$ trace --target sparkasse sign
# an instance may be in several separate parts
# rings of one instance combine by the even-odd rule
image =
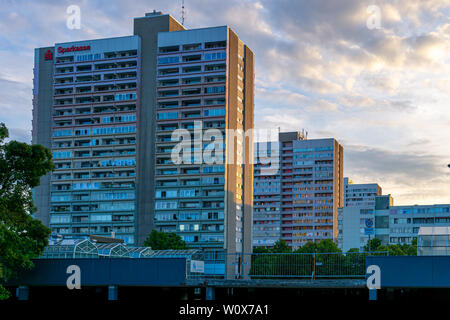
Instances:
[[[73,46],[65,48],[60,46],[57,50],[58,50],[58,53],[63,54],[67,52],[82,51],[87,51],[91,49],[90,45],[85,45],[83,46]]]

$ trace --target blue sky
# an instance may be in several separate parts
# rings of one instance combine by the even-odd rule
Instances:
[[[187,28],[228,25],[254,50],[256,61],[256,88],[255,123],[258,128],[280,128],[284,131],[307,129],[311,138],[335,137],[344,147],[345,157],[345,175],[360,183],[378,182],[386,193],[392,193],[396,204],[450,203],[450,169],[446,168],[450,160],[450,0],[381,0],[249,1],[185,0]],[[30,142],[31,130],[33,62],[34,48],[61,42],[128,35],[132,34],[133,19],[156,9],[180,19],[181,1],[162,0],[154,1],[40,1],[0,0],[0,121],[6,123],[13,139]],[[78,5],[81,10],[81,30],[71,30],[66,27],[66,10],[69,5]],[[366,23],[371,14],[366,11],[371,4],[380,7],[380,29],[369,29]]]

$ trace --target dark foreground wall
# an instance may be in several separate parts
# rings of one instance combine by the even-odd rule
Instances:
[[[67,279],[71,275],[66,272],[68,267],[72,265],[76,265],[80,267],[81,273],[81,286],[106,286],[110,285],[127,286],[178,286],[184,284],[186,280],[186,258],[144,258],[140,259],[136,258],[132,259],[123,258],[93,259],[87,258],[85,259],[39,259],[33,260],[35,268],[29,271],[23,272],[18,279],[11,279],[6,285],[11,286],[23,285],[30,286],[66,286]]]
[[[371,256],[367,258],[367,266],[372,265],[379,265],[381,273],[381,288],[450,288],[450,256],[387,256]]]

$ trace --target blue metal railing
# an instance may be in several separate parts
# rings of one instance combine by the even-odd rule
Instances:
[[[321,278],[364,278],[366,274],[366,262],[367,252],[354,252],[350,253],[270,253],[252,254],[249,275],[252,278],[308,278],[312,279]],[[388,252],[373,252],[372,255],[388,255]]]
[[[346,253],[247,253],[225,254],[220,261],[214,261],[204,260],[205,266],[205,273],[201,274],[190,274],[188,278],[222,278],[227,272],[229,277],[231,276],[238,279],[312,279],[311,280],[323,278],[333,279],[354,278],[365,278],[366,274],[366,257],[370,254],[367,252],[350,252]],[[371,255],[387,256],[389,252],[372,252]],[[211,272],[211,266],[214,266],[216,272]],[[226,264],[228,267],[228,272],[226,271]]]

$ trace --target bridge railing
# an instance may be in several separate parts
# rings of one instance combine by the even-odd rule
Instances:
[[[365,252],[354,252],[350,253],[264,253],[252,254],[250,264],[248,275],[252,278],[307,278],[311,279],[322,278],[364,278],[366,273],[366,258],[369,254]],[[388,252],[375,252],[371,254],[382,255],[388,255]]]
[[[226,274],[227,278],[244,279],[311,279],[311,280],[323,278],[364,278],[366,274],[366,257],[370,254],[367,252],[349,252],[345,253],[245,253],[227,254],[223,255],[223,260],[210,261],[204,260],[205,268],[205,273],[188,273],[188,278],[223,278]],[[388,252],[371,252],[371,255],[376,255],[387,256]]]

